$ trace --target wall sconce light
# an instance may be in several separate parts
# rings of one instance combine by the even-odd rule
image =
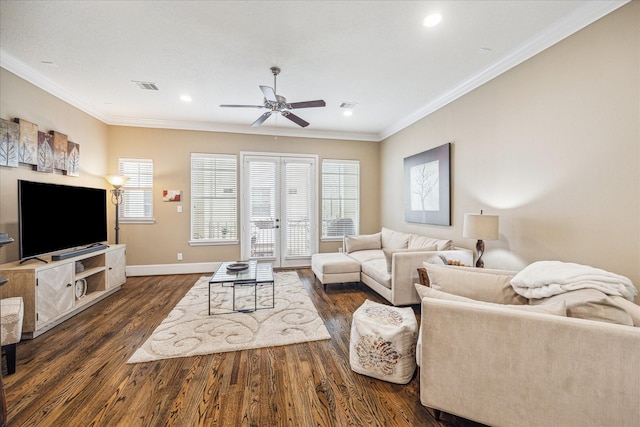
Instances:
[[[484,240],[498,240],[499,236],[499,215],[483,215],[482,209],[480,214],[476,214],[466,213],[464,217],[463,232],[463,237],[477,239],[476,248],[478,255],[478,259],[475,265],[479,268],[484,268],[484,261],[481,259],[485,249]]]
[[[120,176],[116,175],[108,175],[103,177],[114,187],[111,191],[111,201],[115,206],[115,243],[118,244],[119,242],[119,205],[122,204],[124,191],[121,187],[128,181],[129,177]]]

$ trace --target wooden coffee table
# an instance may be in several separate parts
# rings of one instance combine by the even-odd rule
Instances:
[[[209,315],[212,315],[211,308],[211,291],[212,285],[219,285],[223,287],[232,287],[232,306],[231,310],[213,313],[213,315],[227,314],[238,312],[253,312],[260,309],[269,309],[275,306],[273,266],[271,263],[259,263],[254,260],[248,261],[248,268],[240,271],[233,271],[228,268],[240,263],[236,261],[223,262],[214,273],[209,281],[208,288],[208,305]],[[253,287],[254,293],[254,307],[236,309],[236,287]],[[262,306],[258,308],[257,303],[257,298],[258,286],[267,286],[271,285],[272,302],[270,306]]]

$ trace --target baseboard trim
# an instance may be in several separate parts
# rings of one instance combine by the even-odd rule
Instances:
[[[209,262],[205,263],[192,263],[170,264],[138,265],[130,265],[126,266],[126,273],[127,277],[140,276],[166,275],[179,274],[184,274],[201,273],[212,274],[220,264],[219,262]]]

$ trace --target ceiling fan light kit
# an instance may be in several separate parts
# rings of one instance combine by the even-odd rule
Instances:
[[[277,94],[276,89],[276,83],[277,75],[281,72],[280,68],[275,66],[270,68],[274,78],[274,83],[273,88],[266,86],[259,86],[264,96],[263,105],[223,104],[219,107],[245,108],[264,108],[268,110],[250,125],[255,128],[263,123],[274,113],[279,113],[284,117],[302,127],[306,127],[310,124],[303,119],[289,111],[293,109],[323,107],[327,106],[324,100],[317,100],[288,103],[285,97]]]

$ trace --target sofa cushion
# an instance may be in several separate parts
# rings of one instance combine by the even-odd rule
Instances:
[[[350,236],[345,236],[344,240],[345,252],[349,253],[357,251],[364,250],[381,249],[381,233],[379,232],[377,233],[368,235]]]
[[[567,309],[567,316],[584,319],[633,326],[633,321],[630,315],[602,292],[594,289],[580,289],[540,299],[530,299],[530,305],[541,305],[552,304],[562,300],[565,304]]]
[[[387,228],[383,227],[381,233],[382,234],[381,239],[383,248],[394,249],[404,249],[408,248],[408,244],[410,235],[402,232],[391,230]]]
[[[409,238],[408,248],[419,248],[431,246],[435,246],[438,251],[455,249],[452,240],[437,239],[426,236],[411,234]]]
[[[372,279],[390,289],[391,287],[391,276],[387,270],[386,265],[386,259],[382,258],[383,259],[375,259],[365,262],[361,264],[361,272],[372,278]]]
[[[470,298],[439,291],[419,284],[415,284],[416,289],[421,298],[428,297],[432,298],[471,303],[514,309],[524,311],[535,312],[556,315],[565,317],[567,313],[566,307],[564,301],[559,301],[551,304],[535,306],[518,304],[500,304],[474,300]]]
[[[517,304],[524,305],[528,304],[528,300],[515,292],[511,286],[510,281],[516,275],[515,271],[485,269],[484,268],[445,266],[425,263],[424,266],[428,274],[430,284],[434,289],[453,294],[462,296],[476,300],[501,304]]]
[[[313,270],[323,274],[340,274],[354,272],[360,272],[360,263],[351,257],[343,253],[317,253],[312,255],[312,266]]]
[[[427,246],[429,247],[418,248],[396,249],[392,249],[384,248],[382,249],[384,253],[387,265],[387,271],[390,273],[392,269],[392,259],[394,253],[405,252],[420,252],[435,251],[437,247],[433,246]]]
[[[640,306],[630,301],[623,297],[619,296],[609,296],[610,299],[617,305],[625,310],[630,316],[633,322],[633,326],[640,327]]]
[[[347,255],[361,264],[373,260],[380,259],[384,260],[385,259],[383,251],[379,249],[374,250],[364,250],[353,252]]]

